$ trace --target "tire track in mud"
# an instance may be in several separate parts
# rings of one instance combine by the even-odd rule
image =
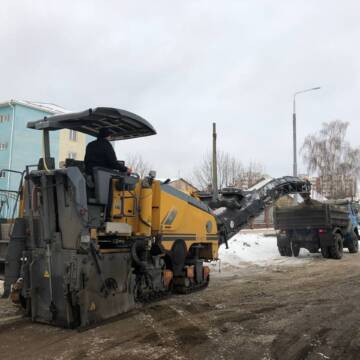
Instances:
[[[334,302],[330,302],[326,305],[322,304],[318,304],[310,309],[305,309],[291,319],[292,326],[287,326],[274,340],[271,346],[271,359],[278,360],[288,360],[323,359],[356,360],[360,358],[360,331],[359,308],[355,311],[349,312],[345,307],[339,311],[339,304]]]
[[[152,317],[146,319],[151,322],[155,332],[163,341],[172,343],[177,355],[187,359],[233,359],[238,359],[236,346],[236,342],[232,341],[230,348],[228,342],[224,340],[224,334],[229,330],[224,328],[223,314],[227,311],[219,304],[213,305],[198,299],[192,299],[192,301],[183,302],[173,301],[166,305],[160,305],[158,304],[147,309],[146,315]],[[243,317],[242,322],[248,319]],[[232,319],[234,314],[232,312]]]
[[[21,358],[28,359],[36,359],[36,360],[52,358],[52,356],[47,356],[47,351],[54,345],[61,343],[71,338],[71,331],[57,328],[42,324],[32,324],[29,319],[24,318],[15,322],[15,323],[0,327],[0,335],[1,339],[0,344],[0,354],[4,355],[6,359],[17,359]]]
[[[210,338],[207,334],[208,328],[202,326],[198,320],[200,314],[209,310],[208,304],[205,305],[205,309],[201,310],[198,303],[195,311],[194,306],[186,304],[156,304],[149,307],[144,311],[143,320],[153,328],[154,332],[165,346],[171,346],[172,357],[182,359],[188,359],[190,352],[192,357],[195,356],[193,351],[209,342]],[[152,336],[142,339],[145,343],[153,340]]]
[[[167,358],[172,359],[186,359],[186,358],[180,349],[173,328],[172,330],[171,321],[178,321],[177,316],[178,314],[168,306],[160,304],[156,304],[147,307],[139,314],[139,318],[146,328],[150,328],[151,332],[146,336],[139,340],[140,345],[150,345],[158,347],[167,353]]]
[[[311,330],[307,331],[303,333],[289,334],[286,335],[286,340],[284,341],[282,335],[274,341],[273,346],[271,352],[271,358],[278,360],[286,360],[290,359],[295,360],[302,360],[309,359],[310,355],[315,353],[320,354],[320,349],[316,348],[324,343],[327,333],[332,330],[329,328],[324,328],[317,331]],[[323,355],[325,359],[331,357],[327,357],[327,352],[324,352]]]
[[[203,329],[208,338],[204,344],[199,344],[199,356],[195,358],[203,359],[206,352],[206,359],[239,359],[239,349],[246,349],[246,351],[241,351],[241,359],[246,359],[263,358],[266,353],[259,345],[271,344],[275,336],[272,331],[264,331],[261,326],[263,319],[272,316],[286,306],[285,304],[264,302],[255,304],[250,302],[245,306],[227,300],[216,304],[203,303],[201,300],[197,302],[193,298],[193,302],[188,305],[183,303],[176,305],[176,310],[185,316],[189,322],[194,324],[197,328]],[[250,349],[253,345],[255,350]]]

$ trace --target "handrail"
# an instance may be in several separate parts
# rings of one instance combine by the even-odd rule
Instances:
[[[7,201],[7,205],[8,211],[6,215],[6,218],[10,218],[10,219],[14,220],[15,216],[15,213],[22,190],[22,185],[24,176],[26,171],[20,171],[9,169],[1,169],[0,171],[2,172],[6,172],[13,173],[21,175],[18,190],[12,190],[8,189],[6,190],[0,189],[0,193],[4,193],[7,195],[4,195]],[[3,210],[3,204],[0,208],[0,216]],[[11,199],[13,203],[11,204],[10,205],[8,199]]]

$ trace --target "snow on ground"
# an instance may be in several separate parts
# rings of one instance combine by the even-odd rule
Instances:
[[[219,257],[221,261],[221,267],[238,267],[247,266],[249,263],[261,266],[278,265],[301,265],[319,258],[321,254],[310,254],[306,249],[301,249],[300,254],[298,258],[292,257],[281,257],[278,251],[276,236],[265,236],[261,233],[247,233],[243,234],[241,232],[229,240],[229,250],[224,245],[219,248]]]

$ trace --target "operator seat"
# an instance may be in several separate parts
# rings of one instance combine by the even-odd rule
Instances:
[[[66,158],[65,161],[64,166],[65,168],[72,167],[78,167],[82,174],[86,173],[85,172],[85,166],[84,161],[72,159],[70,158]]]
[[[95,188],[95,196],[97,204],[107,205],[109,200],[110,186],[110,182],[113,177],[117,177],[122,175],[120,173],[110,169],[101,167],[93,167],[93,176]]]
[[[135,189],[136,184],[138,181],[138,177],[130,176],[126,173],[101,167],[93,167],[93,174],[95,189],[95,197],[98,204],[111,206],[112,197],[111,194],[111,179],[117,179],[117,183],[116,186],[118,190],[125,191],[131,191]]]

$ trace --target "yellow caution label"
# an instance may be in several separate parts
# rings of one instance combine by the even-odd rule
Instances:
[[[94,302],[91,302],[89,306],[89,311],[95,311],[96,310],[96,306]]]
[[[49,272],[46,270],[45,271],[43,275],[44,278],[49,278],[50,276]]]

